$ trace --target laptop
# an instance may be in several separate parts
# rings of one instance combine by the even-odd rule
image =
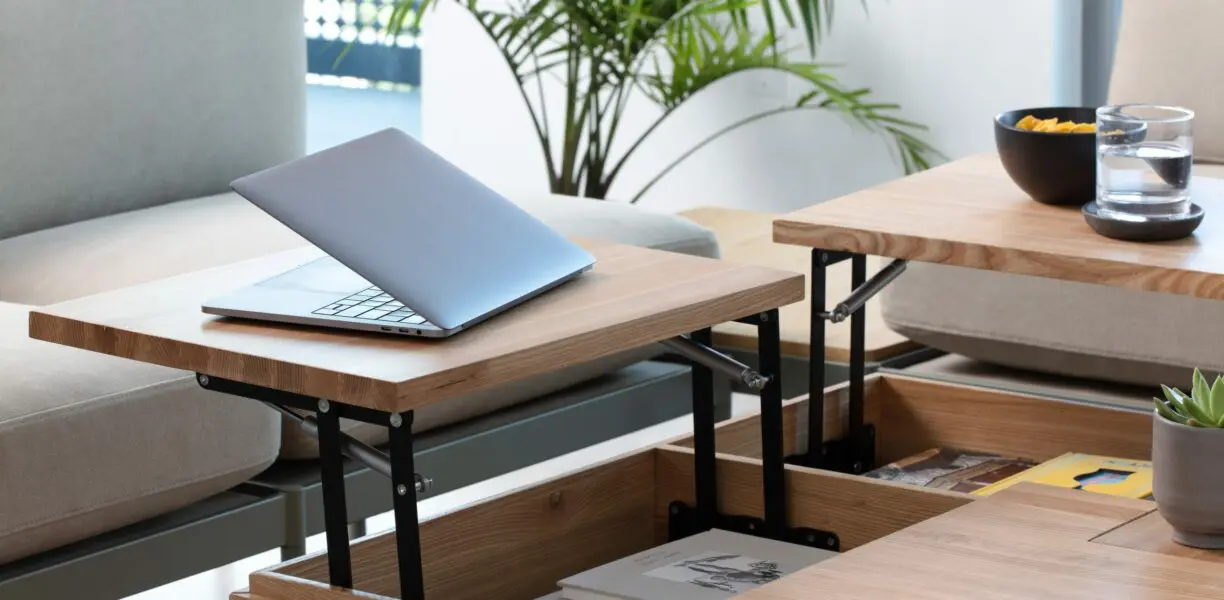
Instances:
[[[412,336],[448,337],[574,278],[594,266],[593,256],[400,130],[387,129],[232,182],[233,190],[326,252],[327,256],[203,304],[203,312],[215,315]]]

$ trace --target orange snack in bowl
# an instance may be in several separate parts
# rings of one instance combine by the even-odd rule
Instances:
[[[1023,130],[1032,130],[1040,121],[1031,115],[1026,115],[1016,123],[1015,128]]]
[[[1096,128],[1094,123],[1077,123],[1073,121],[1066,121],[1060,122],[1057,118],[1039,119],[1031,115],[1026,115],[1016,123],[1015,128],[1028,131],[1054,133],[1095,133]]]

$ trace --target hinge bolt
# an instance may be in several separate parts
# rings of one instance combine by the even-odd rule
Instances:
[[[403,496],[407,494],[407,486],[403,484],[399,484],[396,489],[398,495]]]
[[[330,402],[326,399],[319,399],[317,405],[319,413],[327,413],[330,409]]]
[[[202,375],[198,375],[198,382],[201,387],[208,387],[210,383],[210,379],[209,376],[201,374]]]
[[[392,413],[390,416],[390,423],[392,427],[397,428],[401,426],[403,421],[402,416],[398,413]]]
[[[419,474],[414,474],[416,491],[420,494],[424,494],[430,490],[434,482],[430,477],[422,475],[418,473]]]

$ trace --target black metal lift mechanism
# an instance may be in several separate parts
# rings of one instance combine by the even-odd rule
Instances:
[[[777,309],[737,320],[758,327],[759,371],[711,349],[709,328],[659,343],[692,362],[695,475],[695,508],[676,501],[670,506],[669,535],[673,540],[717,527],[836,551],[839,544],[835,535],[812,529],[787,527],[782,411],[780,335]],[[389,413],[202,374],[197,374],[197,382],[206,389],[263,402],[299,422],[305,432],[318,437],[330,584],[352,589],[352,572],[342,460],[347,455],[391,478],[401,596],[402,600],[425,600],[416,496],[427,489],[430,480],[414,472],[412,412]],[[714,401],[714,371],[735,379],[760,392],[763,472],[764,518],[718,514],[717,506]],[[388,455],[339,431],[341,417],[389,428]]]
[[[788,457],[787,462],[804,466],[860,475],[875,466],[875,431],[873,425],[864,423],[865,333],[865,309],[867,302],[903,273],[908,261],[895,259],[868,280],[866,255],[844,252],[813,249],[811,259],[809,395],[807,427],[808,452]],[[849,376],[849,391],[846,435],[842,439],[824,441],[823,392],[825,388],[825,322],[840,323],[848,319],[851,326]],[[851,294],[831,310],[826,310],[827,268],[846,260],[851,260]]]

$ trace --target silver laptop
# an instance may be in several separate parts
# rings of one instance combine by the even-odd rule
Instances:
[[[234,181],[231,188],[330,255],[204,304],[203,311],[215,315],[429,337],[447,337],[576,277],[594,264],[594,257],[403,132],[388,129]]]

